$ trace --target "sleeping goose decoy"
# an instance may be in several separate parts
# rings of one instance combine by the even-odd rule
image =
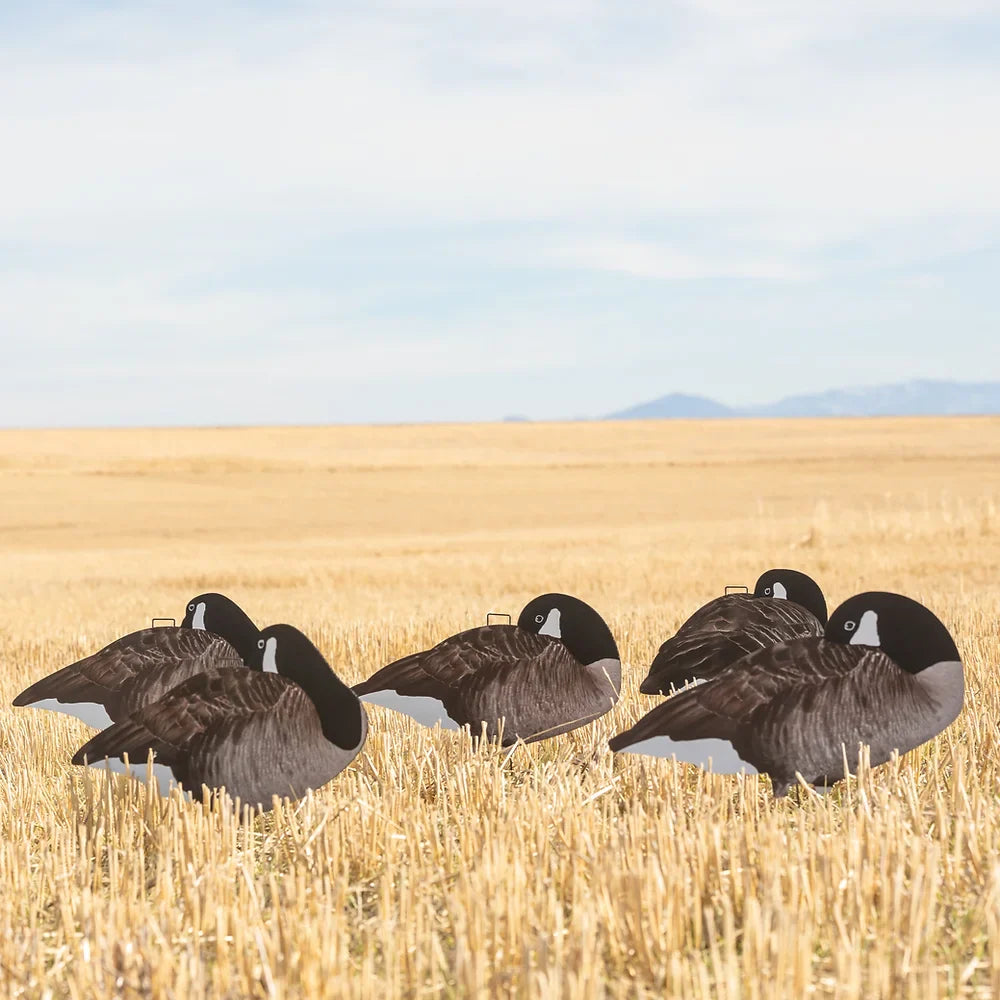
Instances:
[[[180,626],[146,628],[118,639],[94,654],[69,665],[37,681],[14,698],[13,705],[52,710],[74,716],[94,728],[103,728],[157,699],[180,682],[202,672],[247,664],[256,655],[259,630],[245,613],[230,599],[218,593],[205,593],[191,600]]]
[[[354,688],[363,701],[404,713],[424,725],[455,729],[470,725],[473,736],[479,735],[485,722],[488,739],[496,739],[502,719],[502,745],[545,739],[578,728],[608,712],[618,700],[621,682],[621,664],[617,645],[607,625],[596,611],[577,598],[561,594],[545,594],[534,599],[522,610],[516,625],[488,625],[461,632],[431,648],[394,661]]]
[[[186,792],[197,794],[203,784],[213,791],[222,788],[245,804],[270,810],[273,796],[299,798],[308,790],[321,787],[346,768],[362,749],[367,735],[367,717],[357,697],[333,672],[322,655],[306,636],[290,625],[274,625],[260,631],[255,669],[237,667],[191,677],[158,700],[144,706],[81,746],[72,762],[124,771],[123,760],[128,755],[130,774],[144,781],[149,751],[161,792],[165,795],[171,783],[179,784]]]
[[[943,731],[960,713],[964,696],[963,666],[953,639],[938,618],[916,601],[896,594],[872,592],[851,597],[834,612],[823,636],[789,640],[748,655],[703,685],[688,688],[656,707],[630,729],[609,741],[613,751],[645,754],[699,764],[718,773],[768,773],[775,797],[784,796],[798,774],[811,785],[827,786],[844,777],[845,752],[849,772],[856,772],[861,742],[869,747],[872,766],[886,762],[894,751],[905,754]]]
[[[790,569],[772,569],[761,575],[752,594],[727,594],[711,600],[688,618],[673,636],[662,644],[640,688],[643,694],[668,694],[671,687],[678,689],[693,681],[709,679],[743,656],[776,643],[795,638],[822,635],[827,619],[826,603],[820,587],[806,574]]]

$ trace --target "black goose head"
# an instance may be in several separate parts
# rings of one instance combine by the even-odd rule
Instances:
[[[835,610],[826,627],[825,636],[830,641],[879,647],[902,669],[915,674],[940,662],[960,660],[960,656],[948,629],[932,612],[916,601],[901,595],[883,592],[868,592],[851,597]]]
[[[257,655],[256,645],[259,634],[257,626],[236,603],[224,595],[216,593],[204,593],[190,600],[180,627],[206,630],[228,641],[237,651],[247,666],[251,666]]]
[[[822,591],[812,578],[801,572],[789,569],[771,569],[762,574],[757,582],[753,593],[755,597],[767,597],[791,600],[812,613],[822,624],[826,625],[828,618],[827,605]]]
[[[263,672],[275,672],[292,681],[304,690],[317,710],[325,737],[332,743],[346,750],[355,749],[362,738],[363,722],[360,701],[351,689],[338,678],[321,653],[301,631],[287,624],[276,624],[261,630],[257,642],[257,659],[254,665]]]
[[[581,663],[587,665],[602,659],[620,659],[618,647],[607,625],[598,613],[586,603],[572,596],[552,593],[536,597],[525,606],[518,619],[517,626],[528,631],[560,639],[574,657]]]

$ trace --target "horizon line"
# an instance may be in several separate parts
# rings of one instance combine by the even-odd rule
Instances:
[[[1000,412],[989,413],[897,414],[757,415],[740,413],[693,417],[688,416],[627,418],[623,417],[492,418],[479,420],[434,420],[377,422],[281,423],[128,424],[34,425],[0,425],[0,433],[50,432],[55,433],[77,432],[182,431],[240,431],[280,429],[285,430],[317,430],[341,428],[376,429],[433,427],[508,426],[544,424],[549,425],[562,425],[590,423],[615,424],[669,423],[768,422],[873,421],[890,420],[923,421],[954,420],[999,420]]]

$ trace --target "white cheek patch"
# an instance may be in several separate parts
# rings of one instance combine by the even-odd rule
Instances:
[[[426,696],[406,696],[392,690],[381,690],[360,696],[362,702],[392,710],[408,716],[422,725],[432,728],[437,725],[449,730],[459,730],[459,726],[447,713],[442,702],[434,698]]]
[[[276,661],[276,652],[277,640],[273,637],[269,637],[266,642],[263,658],[263,672],[278,673]]]
[[[773,586],[773,598],[783,600],[787,599],[787,591],[783,584],[779,582],[775,582]]]
[[[206,606],[206,602],[200,602],[196,607],[192,620],[192,629],[205,630],[206,628],[205,622]]]
[[[741,758],[730,742],[723,739],[708,738],[686,741],[676,741],[666,736],[656,736],[626,747],[618,752],[625,753],[634,753],[663,758],[675,758],[679,762],[694,764],[714,774],[741,774],[752,775],[760,773],[753,765]]]
[[[538,634],[557,638],[561,638],[561,613],[558,608],[553,608],[548,615]]]
[[[878,629],[878,617],[876,612],[869,610],[864,613],[857,628],[850,639],[850,644],[865,645],[877,647],[881,645]]]
[[[50,698],[34,703],[31,707],[38,709],[59,712],[76,718],[92,728],[102,730],[111,725],[112,721],[103,705],[96,703],[63,703],[54,698]]]

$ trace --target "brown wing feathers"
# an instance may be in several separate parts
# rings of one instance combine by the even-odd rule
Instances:
[[[66,666],[43,678],[31,685],[15,697],[12,704],[17,707],[29,706],[41,700],[56,698],[65,702],[101,702],[114,690],[108,682],[101,683],[101,674],[99,665],[93,663],[95,656],[91,656]]]
[[[113,718],[125,717],[139,705],[155,699],[175,685],[208,665],[235,666],[243,662],[227,640],[207,631],[179,628],[143,629],[120,638],[102,649],[41,679],[19,694],[13,701],[14,706],[29,706],[41,700],[53,698],[65,703],[93,702],[104,705]]]
[[[675,740],[692,740],[710,738],[719,738],[735,742],[741,720],[717,713],[699,699],[700,689],[695,688],[674,696],[654,708],[629,729],[613,737],[609,742],[610,749],[616,752],[643,741],[659,736],[667,736]]]
[[[128,718],[102,731],[82,746],[73,756],[72,763],[78,765],[97,762],[109,758],[122,758],[127,755],[132,763],[144,763],[150,750],[154,752],[159,762],[169,765],[174,762],[174,754],[177,748],[159,737],[134,718]]]
[[[838,764],[841,742],[855,746],[861,729],[882,716],[881,710],[863,711],[868,695],[860,680],[890,697],[906,681],[900,669],[878,649],[829,642],[818,637],[787,641],[749,655],[707,683],[677,694],[652,710],[631,728],[609,741],[614,752],[660,735],[680,742],[708,738],[727,739],[743,758],[760,770],[779,776],[776,788],[782,787],[796,770],[829,761]],[[825,725],[821,731],[814,726],[816,713],[821,713]]]
[[[435,697],[443,701],[466,681],[485,669],[495,668],[522,660],[535,658],[552,644],[553,640],[511,626],[493,625],[466,631],[443,641],[431,649],[407,656],[387,665],[365,681],[354,686],[355,694],[362,695],[387,689],[406,695]]]
[[[640,692],[646,694],[666,693],[670,687],[680,688],[697,678],[706,679],[714,676],[741,657],[761,647],[760,643],[755,642],[742,633],[732,633],[695,631],[677,635],[664,643],[651,665],[649,673],[640,686]]]
[[[666,693],[671,686],[678,688],[698,677],[704,680],[711,678],[745,655],[781,642],[797,638],[823,635],[823,627],[813,614],[792,601],[729,595],[711,602],[698,610],[683,624],[675,635],[662,644],[639,691],[647,694]]]
[[[431,649],[393,662],[353,689],[360,696],[390,689],[400,695],[432,697],[442,704],[450,718],[460,726],[486,723],[491,732],[499,719],[504,719],[504,743],[519,738],[528,741],[574,728],[607,711],[614,702],[609,693],[606,703],[587,688],[587,678],[581,678],[580,666],[560,640],[511,626],[482,626],[447,639]]]
[[[127,751],[133,760],[143,758],[152,748],[163,763],[170,763],[174,752],[183,748],[218,722],[271,708],[291,684],[284,677],[235,668],[196,676],[177,686],[164,698],[139,710],[131,717],[115,724],[94,737],[78,750],[73,759],[74,764],[120,756]]]

